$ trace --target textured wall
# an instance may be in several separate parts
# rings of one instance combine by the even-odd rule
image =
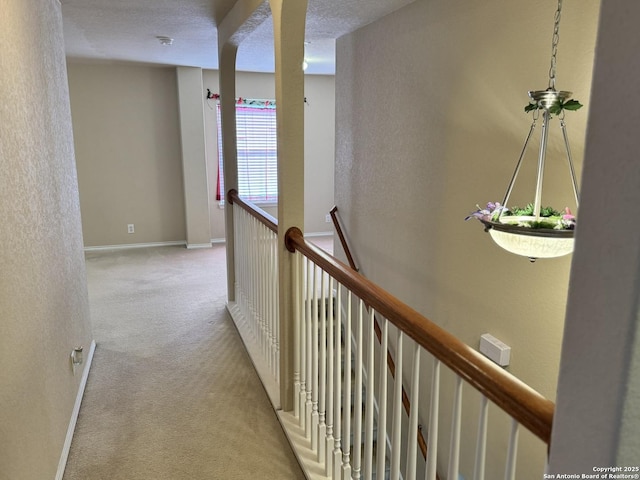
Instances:
[[[76,153],[83,219],[83,232],[86,246],[93,246],[186,240],[176,77],[175,69],[137,65],[111,64],[107,65],[70,63],[68,67]],[[334,131],[334,76],[305,76],[305,87],[309,105],[305,107],[305,232],[328,232],[331,227],[324,222],[324,216],[333,205]],[[205,103],[206,148],[211,236],[214,240],[224,238],[223,212],[215,200],[215,185],[217,170],[217,130],[214,103]],[[274,98],[274,75],[238,72],[237,94],[243,97]],[[218,93],[218,71],[203,70],[204,87]],[[134,223],[136,231],[134,235],[126,234],[127,223]],[[276,207],[268,211],[276,217]]]
[[[69,83],[80,193],[84,237],[86,246],[178,241],[185,241],[185,215],[176,75],[175,68],[136,66],[122,64],[94,65],[71,63],[69,67]],[[135,226],[135,234],[128,234],[126,226],[132,222]]]
[[[496,247],[478,223],[462,221],[475,205],[502,199],[531,120],[522,110],[528,100],[527,91],[547,88],[555,2],[539,0],[529,2],[419,1],[337,41],[335,199],[363,273],[476,349],[481,334],[489,332],[512,347],[511,372],[553,400],[555,396],[571,256],[531,263]],[[560,33],[557,87],[568,91],[588,106],[599,1],[565,2]],[[561,148],[557,122],[551,141],[543,202],[561,208],[572,204],[567,164],[550,160]],[[539,478],[545,450],[523,433],[517,479]],[[588,109],[566,114],[573,152],[580,174]],[[520,175],[511,203],[520,204],[533,201],[533,158]],[[501,465],[504,448],[503,438],[490,437],[497,454],[490,462]],[[461,473],[470,479],[472,466],[465,462]],[[464,447],[474,448],[475,434],[469,434]],[[441,402],[447,410],[450,400],[447,393]],[[465,432],[476,432],[474,419]],[[445,379],[445,392],[452,392],[449,380]],[[488,478],[503,476],[491,469]],[[467,396],[475,409],[476,397]],[[493,432],[506,427],[497,423]],[[559,193],[563,186],[570,190],[565,194]]]
[[[0,5],[0,43],[3,47],[0,56],[0,120],[0,335],[0,480],[38,480],[54,478],[62,450],[81,376],[71,374],[69,354],[76,345],[84,345],[88,349],[91,339],[82,236],[59,1],[54,0],[1,0]]]

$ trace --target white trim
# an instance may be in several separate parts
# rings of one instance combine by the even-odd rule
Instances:
[[[142,243],[95,246],[84,246],[84,252],[110,250],[115,250],[141,248],[146,248],[166,246],[185,246],[189,249],[202,248],[210,248],[214,244],[226,244],[226,238],[222,237],[220,238],[211,238],[210,243],[198,244],[189,244],[185,241],[154,242]],[[333,232],[329,231],[327,232],[317,232],[305,233],[304,237],[333,237]]]
[[[187,243],[186,248],[189,249],[194,249],[211,248],[211,242],[207,243],[191,244]]]
[[[324,463],[318,462],[318,457],[317,452],[313,451],[311,447],[311,441],[306,439],[304,430],[300,428],[295,417],[292,412],[288,412],[278,409],[276,413],[284,432],[303,471],[307,480],[327,480],[331,478],[324,473]]]
[[[256,344],[255,339],[247,324],[247,320],[236,302],[227,302],[226,307],[239,334],[255,370],[258,375],[270,401],[275,411],[281,410],[280,397],[280,388],[273,376],[268,365],[264,362],[260,345]]]
[[[135,248],[144,248],[164,246],[182,246],[186,245],[186,241],[170,241],[168,242],[153,242],[147,243],[125,244],[114,245],[94,246],[84,247],[85,252],[95,251],[110,250],[132,249]]]
[[[80,409],[94,353],[96,345],[95,340],[92,340],[88,354],[85,358],[85,366],[78,390],[73,410],[71,416],[57,471],[55,478],[55,480],[62,480],[64,473],[74,433],[76,424]]]
[[[304,233],[304,237],[331,237],[333,236],[333,232],[332,231],[329,231],[325,232],[320,232]]]

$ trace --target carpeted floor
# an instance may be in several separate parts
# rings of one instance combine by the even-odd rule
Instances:
[[[92,321],[97,346],[63,480],[105,480],[304,479],[303,475],[225,307],[226,295],[226,271],[224,246],[216,246],[211,249],[189,250],[182,247],[164,247],[87,253],[87,265]]]

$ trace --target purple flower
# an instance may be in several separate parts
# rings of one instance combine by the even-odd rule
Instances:
[[[475,218],[486,221],[496,220],[499,215],[504,208],[499,202],[488,202],[486,208],[482,209],[477,204],[476,206],[478,210],[472,213],[465,218],[465,221],[471,218]]]

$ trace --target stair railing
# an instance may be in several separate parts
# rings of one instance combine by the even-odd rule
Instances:
[[[488,408],[491,401],[512,419],[504,467],[504,480],[515,480],[519,427],[523,426],[549,446],[554,404],[482,355],[352,269],[304,239],[300,230],[294,227],[286,233],[287,249],[295,255],[296,297],[299,301],[300,320],[295,334],[302,349],[296,369],[303,372],[294,386],[299,398],[299,425],[304,430],[319,463],[325,465],[327,478],[342,479],[373,478],[374,472],[382,471],[388,459],[388,477],[392,480],[418,478],[437,479],[438,451],[448,449],[439,443],[441,411],[440,404],[442,365],[454,374],[455,386],[452,408],[449,453],[445,478],[458,479],[460,464],[463,384],[469,385],[480,394],[481,401],[476,443],[474,480],[484,479],[487,461]],[[419,413],[417,408],[410,408],[408,423],[402,419],[402,381],[404,367],[410,380],[411,404],[428,406],[428,446],[426,464],[422,467],[416,458]],[[378,355],[380,361],[374,362],[374,318],[377,314],[381,319],[381,343],[383,353],[390,344],[394,346],[396,362],[396,381],[387,378],[386,355]],[[426,355],[431,361],[431,385],[429,398],[420,398],[422,376],[419,371]],[[354,413],[349,415],[351,396],[358,398],[365,391],[364,401],[354,403]],[[347,373],[339,375],[343,362],[345,371],[354,370],[355,380]],[[493,459],[487,478],[496,478]],[[350,331],[355,339],[353,348],[347,338]],[[390,458],[372,451],[383,452],[388,449]],[[320,352],[326,347],[332,350],[325,355]],[[323,305],[336,306],[321,312]],[[332,378],[322,373],[331,369]],[[407,366],[404,357],[410,357],[411,361]],[[545,466],[540,465],[539,479]],[[372,427],[377,419],[377,431]]]
[[[243,339],[249,353],[274,406],[279,407],[279,363],[280,357],[279,334],[278,286],[277,234],[277,220],[253,204],[242,199],[235,190],[230,190],[227,195],[227,201],[238,209],[233,207],[234,223],[235,275],[235,301],[227,306]]]
[[[339,220],[337,215],[338,207],[334,206],[329,212],[335,229],[350,267],[357,272],[361,271],[356,265]],[[422,426],[418,424],[417,440],[423,459],[427,459],[427,445],[422,432]],[[387,347],[387,363],[392,379],[395,379],[396,372],[395,363],[391,352]],[[411,403],[403,384],[402,386],[402,402],[406,415],[410,415]],[[379,320],[374,315],[374,330],[379,345],[382,339],[382,333]],[[369,310],[368,306],[365,307]]]
[[[459,479],[463,384],[480,393],[480,413],[478,418],[474,479],[496,478],[494,451],[487,462],[488,410],[491,402],[510,417],[512,424],[504,466],[504,480],[515,480],[519,426],[524,426],[548,446],[550,439],[554,404],[423,316],[349,267],[304,239],[300,229],[292,228],[286,234],[287,249],[294,255],[293,287],[294,305],[294,371],[292,381],[296,400],[292,414],[278,413],[294,449],[306,449],[297,458],[315,462],[308,469],[334,480],[385,478],[409,480],[419,477],[436,480],[439,452],[448,448],[439,441],[443,413],[440,408],[442,365],[453,373],[455,386],[452,408],[448,462],[439,466],[447,479]],[[233,204],[235,243],[236,299],[229,309],[268,393],[278,411],[279,335],[277,249],[277,221],[231,191],[227,199]],[[420,416],[428,417],[426,433],[428,446],[426,462],[417,456]],[[402,377],[410,379],[408,391],[411,403],[408,419],[403,418]],[[396,381],[388,376],[387,355],[381,354],[389,349],[394,350]],[[424,363],[431,371],[429,390],[420,371]],[[380,319],[380,347],[375,346],[375,316]],[[301,444],[294,439],[302,431]]]

